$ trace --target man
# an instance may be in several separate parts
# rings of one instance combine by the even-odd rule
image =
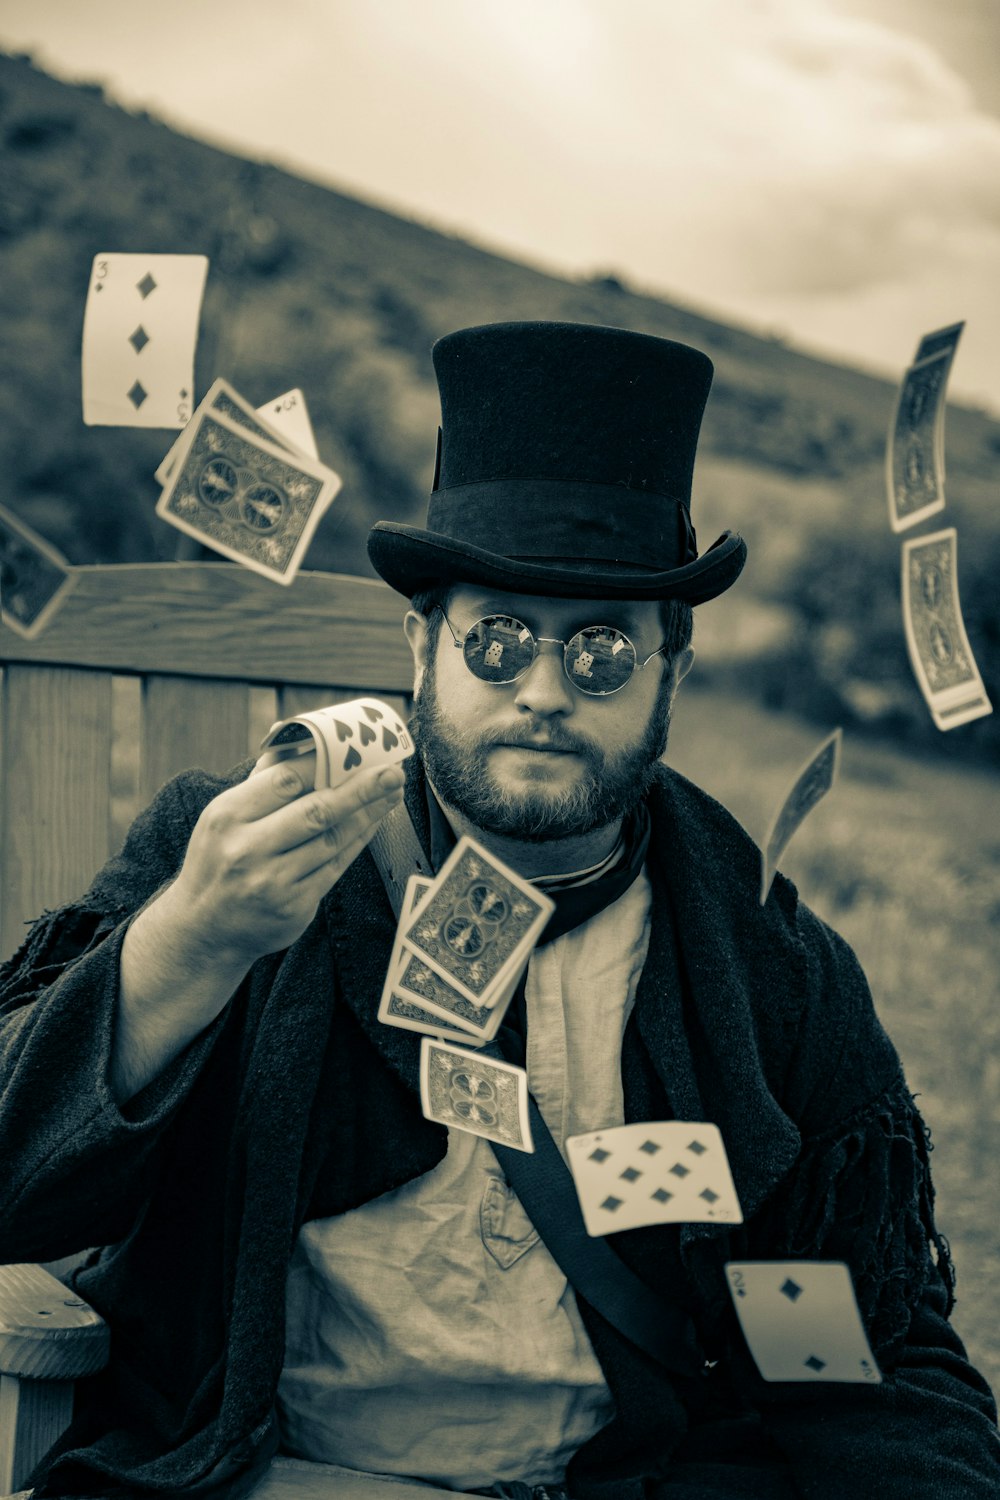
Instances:
[[[724,592],[743,569],[745,544],[730,532],[699,557],[689,515],[691,471],[712,365],[694,349],[622,330],[562,324],[504,324],[460,331],[434,346],[444,416],[427,530],[379,522],[368,542],[377,571],[414,604],[404,623],[415,658],[415,757],[402,773],[359,774],[334,791],[312,791],[304,760],[217,778],[193,771],[170,782],[81,902],[41,919],[6,973],[0,1045],[1,1253],[7,1260],[50,1259],[103,1244],[74,1283],[112,1324],[112,1365],[84,1388],[73,1426],[42,1468],[37,1495],[244,1494],[278,1449],[355,1470],[516,1497],[544,1485],[586,1500],[721,1497],[988,1497],[1000,1488],[996,1403],[949,1324],[953,1283],[947,1247],[935,1228],[925,1129],[853,955],[780,877],[760,908],[757,849],[719,805],[661,765],[675,689],[690,665],[691,607]],[[425,1120],[416,1084],[420,1037],[381,1025],[376,1015],[396,922],[367,842],[404,806],[435,869],[464,831],[553,895],[557,909],[534,954],[509,1027],[552,1137],[634,1121],[705,1120],[721,1127],[745,1222],[666,1225],[611,1236],[615,1259],[672,1311],[677,1347],[648,1352],[642,1333],[570,1286],[486,1140]],[[883,1379],[878,1385],[762,1381],[747,1352],[725,1284],[727,1260],[845,1260]]]

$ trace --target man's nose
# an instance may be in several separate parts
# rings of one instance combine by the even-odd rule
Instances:
[[[527,672],[517,681],[516,706],[542,716],[572,713],[575,706],[574,691],[565,674],[563,666],[563,647],[561,642],[543,640],[538,643],[538,653]]]

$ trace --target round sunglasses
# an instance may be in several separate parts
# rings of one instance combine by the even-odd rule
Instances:
[[[633,642],[620,630],[612,626],[594,625],[583,627],[566,642],[558,638],[536,637],[524,622],[510,615],[494,614],[478,619],[460,638],[442,606],[435,606],[445,619],[456,648],[462,648],[466,667],[479,680],[498,685],[513,683],[528,671],[544,642],[562,647],[564,673],[576,689],[591,696],[606,696],[617,692],[627,684],[636,670],[640,670],[666,649],[663,644],[640,663]]]

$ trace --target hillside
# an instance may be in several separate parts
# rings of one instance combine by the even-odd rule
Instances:
[[[745,532],[751,561],[730,602],[698,612],[701,669],[714,683],[750,690],[772,705],[917,742],[948,756],[998,755],[1000,715],[943,736],[933,729],[910,674],[898,614],[898,541],[887,527],[882,462],[894,389],[867,374],[816,359],[629,288],[611,273],[584,282],[558,279],[265,165],[236,158],[106,102],[99,85],[71,86],[50,79],[25,60],[0,57],[0,259],[5,293],[0,318],[3,499],[79,563],[171,558],[178,535],[152,514],[158,492],[151,474],[171,434],[84,426],[80,414],[80,337],[89,266],[100,249],[203,252],[211,261],[197,362],[197,394],[223,373],[256,404],[295,384],[306,392],[322,457],[344,477],[344,491],[318,529],[306,566],[367,574],[364,539],[371,521],[383,516],[419,523],[430,481],[438,407],[428,350],[435,337],[459,326],[505,318],[554,318],[614,324],[691,342],[711,354],[717,371],[703,432],[692,511],[703,547],[728,525]],[[1000,452],[1000,424],[975,411],[951,406],[947,424],[949,507],[940,522],[959,526],[962,600],[972,643],[993,702],[1000,700],[1000,601],[995,583],[1000,563],[993,470]]]

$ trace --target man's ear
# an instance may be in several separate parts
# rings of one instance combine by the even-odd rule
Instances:
[[[414,664],[414,683],[413,692],[415,697],[419,692],[420,686],[427,665],[428,635],[428,624],[427,617],[411,608],[404,617],[403,628],[413,656]]]
[[[680,683],[690,670],[695,658],[695,652],[693,647],[689,645],[677,653],[673,660],[674,682],[674,691],[679,687]]]

